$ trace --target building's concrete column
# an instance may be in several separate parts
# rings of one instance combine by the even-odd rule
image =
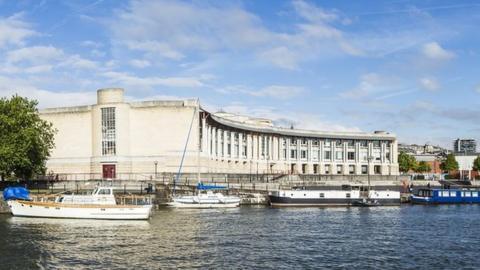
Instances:
[[[244,158],[242,154],[243,148],[243,138],[244,134],[241,132],[237,133],[239,134],[238,139],[238,158],[239,160],[243,160]]]
[[[343,163],[346,164],[348,159],[347,154],[348,156],[348,147],[347,142],[343,142]]]
[[[308,163],[311,163],[312,161],[312,155],[313,157],[312,153],[313,149],[312,144],[312,139],[308,139],[307,142],[307,159]],[[310,165],[309,167],[314,167]],[[311,170],[313,173],[313,168]]]
[[[386,145],[383,141],[381,144],[381,153],[380,151],[381,159],[381,163],[384,164],[386,163]]]
[[[290,161],[291,160],[290,155],[291,148],[290,150],[290,148],[291,138],[287,138],[286,145],[286,161]]]
[[[210,125],[207,125],[207,150],[206,152],[208,153],[208,157],[211,157],[212,156],[211,149],[212,130]]]
[[[357,141],[355,141],[355,163],[359,163],[360,161],[360,143]]]
[[[201,144],[202,142],[201,150],[202,148],[202,153],[208,153],[207,144],[208,146],[208,132],[207,128],[206,121],[205,117],[202,117],[202,123],[201,121],[202,127],[202,137]]]
[[[392,158],[391,156],[392,163],[397,163],[398,161],[398,144],[396,138],[395,140],[391,142],[392,147],[391,154]]]
[[[248,161],[249,160],[253,160],[253,153],[252,149],[253,141],[252,141],[253,139],[251,134],[247,134],[246,137],[247,135],[247,153],[246,153]]]
[[[223,130],[223,156],[224,158],[228,157],[227,144],[228,140],[227,135],[227,130]]]
[[[212,157],[213,155],[216,159],[218,156],[217,148],[218,146],[218,131],[216,127],[212,127]]]
[[[258,141],[259,143],[258,135],[256,134],[254,135],[253,136],[253,160],[257,161],[259,156],[259,146]]]

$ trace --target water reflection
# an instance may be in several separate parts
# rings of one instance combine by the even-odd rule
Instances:
[[[259,269],[324,268],[380,268],[388,269],[429,268],[433,260],[439,268],[476,265],[480,262],[477,255],[480,250],[478,245],[480,206],[433,207],[413,206],[364,208],[295,208],[277,209],[253,207],[244,207],[237,209],[213,209],[195,210],[161,209],[148,221],[116,221],[18,218],[0,215],[0,266],[7,268],[33,269],[37,268],[114,269],[225,268]],[[438,259],[438,253],[444,254]]]

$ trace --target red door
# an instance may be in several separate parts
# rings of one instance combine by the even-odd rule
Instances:
[[[116,177],[116,166],[114,165],[103,165],[103,178],[106,179],[115,179]]]

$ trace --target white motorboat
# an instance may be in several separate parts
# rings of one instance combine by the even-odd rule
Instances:
[[[240,198],[237,196],[226,196],[219,192],[214,192],[213,190],[225,189],[225,187],[215,186],[207,186],[200,183],[197,186],[197,194],[193,195],[174,196],[171,200],[173,201],[167,204],[172,207],[183,208],[232,208],[239,207],[240,203]]]
[[[136,196],[115,196],[112,187],[98,187],[89,195],[66,194],[35,197],[35,201],[30,197],[27,189],[15,187],[17,188],[7,188],[4,192],[4,198],[9,206],[14,216],[57,218],[99,219],[122,220],[146,220],[151,216],[152,205],[149,198]]]

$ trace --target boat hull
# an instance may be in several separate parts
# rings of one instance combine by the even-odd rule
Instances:
[[[294,206],[350,206],[354,204],[358,199],[315,199],[302,199],[283,197],[273,196],[269,196],[271,206],[279,207]],[[378,201],[380,206],[400,205],[399,199],[379,199]]]
[[[420,195],[412,195],[410,199],[413,204],[476,204],[480,203],[480,191],[476,189],[424,189],[419,191]]]
[[[72,205],[57,203],[47,203],[13,200],[7,202],[14,216],[29,217],[56,218],[89,219],[122,220],[144,220],[149,219],[151,213],[152,205],[144,205],[140,206],[134,205]]]
[[[173,202],[166,204],[171,207],[180,208],[199,209],[220,208],[234,208],[239,207],[239,203],[238,202],[232,203],[197,203]]]
[[[281,190],[279,191],[273,192],[269,195],[270,205],[276,207],[299,206],[303,207],[310,206],[351,206],[363,198],[358,190]],[[397,191],[378,191],[372,190],[370,193],[370,199],[377,201],[380,206],[399,205],[400,203],[400,193]]]

